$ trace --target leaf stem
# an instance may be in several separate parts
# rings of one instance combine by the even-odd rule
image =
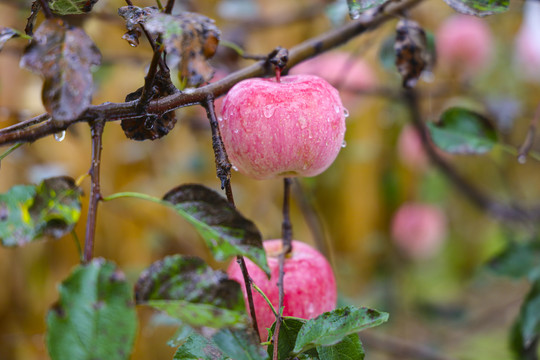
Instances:
[[[0,161],[4,159],[5,158],[22,145],[24,144],[22,143],[16,143],[16,144],[12,146],[2,154],[0,156]]]
[[[100,167],[102,147],[102,137],[105,124],[105,121],[101,120],[97,120],[91,123],[92,145],[92,161],[89,173],[91,177],[91,191],[89,199],[89,206],[87,218],[84,254],[83,261],[85,263],[89,262],[93,257],[93,253],[94,245],[98,203],[102,198],[100,187]]]
[[[82,262],[84,261],[84,257],[81,245],[75,229],[74,228],[71,232],[73,238],[76,246],[77,251],[79,256],[80,262]]]
[[[269,299],[266,295],[256,284],[252,282],[252,286],[264,299],[269,306],[276,318],[279,316],[273,305]]]
[[[292,225],[290,221],[290,199],[291,185],[292,181],[291,178],[284,178],[283,216],[282,229],[282,251],[278,257],[279,265],[279,278],[278,282],[279,294],[279,303],[278,307],[280,312],[279,316],[276,316],[276,324],[273,336],[274,349],[273,354],[273,359],[278,360],[278,348],[279,334],[282,321],[282,317],[284,297],[284,264],[286,255],[290,253],[292,249]]]

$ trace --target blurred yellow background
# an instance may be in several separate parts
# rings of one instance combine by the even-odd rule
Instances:
[[[480,266],[504,246],[506,237],[526,237],[532,232],[526,228],[506,228],[470,204],[434,167],[415,169],[404,164],[398,153],[398,136],[408,120],[407,109],[394,100],[358,94],[348,101],[346,146],[328,171],[315,178],[300,179],[305,197],[318,213],[324,237],[344,301],[373,307],[390,313],[390,322],[370,333],[384,334],[461,359],[510,359],[506,335],[527,289],[527,282],[513,282],[488,275]],[[178,124],[167,137],[154,141],[137,142],[126,139],[118,121],[105,126],[102,168],[102,194],[131,190],[160,197],[177,185],[195,182],[219,190],[207,121],[201,107],[177,109]],[[79,262],[77,248],[72,235],[57,240],[45,239],[20,248],[0,248],[0,359],[48,359],[44,340],[46,311],[58,299],[57,286]],[[122,199],[99,204],[95,255],[115,261],[133,284],[141,270],[162,257],[176,253],[201,256],[213,266],[223,268],[227,265],[213,261],[193,228],[170,210],[135,199]],[[539,97],[539,84],[520,79],[513,64],[513,42],[521,22],[521,3],[513,3],[509,12],[484,19],[495,37],[494,61],[469,80],[468,88],[462,87],[452,69],[435,67],[433,82],[419,82],[425,119],[433,120],[450,104],[473,104],[484,109],[483,96],[517,100],[521,110],[501,139],[517,147],[524,138]],[[254,13],[227,15],[232,1],[179,1],[177,6],[215,18],[224,40],[239,42],[250,54],[268,54],[275,46],[290,47],[335,27],[323,11],[330,1],[253,0]],[[94,75],[96,87],[93,103],[122,102],[127,94],[141,86],[152,55],[145,39],[136,49],[120,38],[125,31],[122,19],[114,14],[124,3],[118,0],[101,0],[94,8],[95,15],[73,17],[67,21],[82,26],[103,53],[103,64]],[[83,123],[71,127],[61,143],[50,137],[22,146],[0,163],[0,190],[3,194],[15,184],[35,183],[46,177],[64,175],[78,178],[89,170],[91,144],[89,126]],[[454,156],[449,159],[468,180],[498,199],[537,203],[540,198],[540,166],[532,159],[523,165],[496,147],[488,156]],[[446,213],[448,228],[442,250],[427,260],[409,259],[392,243],[390,225],[393,214],[402,203],[415,201],[434,203]],[[1,128],[44,112],[41,102],[41,78],[17,66],[26,42],[18,39],[10,41],[0,53],[0,124]],[[265,239],[281,237],[282,182],[278,180],[256,181],[233,172],[232,181],[236,204],[241,212],[256,223]],[[401,82],[395,71],[385,70],[377,59],[381,43],[395,30],[395,20],[349,42],[340,49],[369,62],[379,87],[398,90]],[[175,327],[163,324],[151,309],[141,308],[139,332],[132,359],[170,359],[175,350],[165,344]],[[409,14],[427,30],[434,34],[442,21],[455,13],[442,1],[427,1]],[[30,5],[24,1],[0,2],[0,25],[23,30]],[[292,206],[293,229],[296,240],[317,244],[295,196]],[[365,341],[369,359],[390,359],[389,355]],[[219,50],[214,63],[227,72],[235,69],[223,61],[227,52]],[[86,197],[82,217],[76,229],[80,242],[84,240]],[[316,16],[300,19],[308,10],[321,9]],[[155,5],[150,1],[137,1],[136,6]],[[239,60],[235,67],[247,66],[251,61]],[[84,193],[89,194],[89,179],[83,182]],[[447,91],[446,96],[433,95],[440,89]],[[336,21],[346,21],[342,11]],[[296,14],[299,21],[286,20]]]

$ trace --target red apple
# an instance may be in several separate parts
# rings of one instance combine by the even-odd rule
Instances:
[[[400,207],[393,217],[391,229],[394,242],[399,249],[407,256],[416,259],[423,259],[428,258],[436,254],[440,249],[446,236],[446,218],[444,213],[438,208],[429,204],[407,203]]]
[[[345,120],[344,109],[337,90],[322,78],[310,75],[283,76],[278,84],[275,79],[265,79],[257,78],[241,81],[230,90],[223,101],[222,118],[219,125],[225,147],[231,162],[239,172],[256,179],[265,179],[300,176],[314,176],[322,172],[330,166],[337,156],[343,144],[345,128]]]
[[[286,257],[284,264],[284,315],[308,319],[313,318],[336,307],[337,297],[336,283],[331,266],[323,255],[307,244],[293,240],[291,253]],[[248,259],[245,260],[250,276],[255,284],[263,290],[277,311],[278,307],[279,294],[277,284],[279,273],[278,257],[282,249],[282,239],[263,241],[272,277],[269,281],[264,272]],[[270,308],[261,295],[254,291],[253,295],[255,308],[261,340],[266,341],[268,334],[267,329],[274,323],[275,317]],[[247,307],[247,301],[244,283],[241,271],[237,262],[233,261],[227,271],[229,277],[239,282],[242,286]]]
[[[494,46],[492,36],[490,29],[485,21],[473,16],[463,15],[456,15],[445,21],[438,30],[436,36],[436,44],[438,60],[441,64],[462,70],[465,74],[469,76],[481,70],[487,66],[492,59]]]

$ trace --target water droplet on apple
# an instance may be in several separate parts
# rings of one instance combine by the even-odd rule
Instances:
[[[344,139],[341,145],[342,148],[345,148],[347,145],[346,141]]]
[[[349,113],[348,109],[344,108],[343,109],[344,116],[345,118],[349,117],[350,113]]]
[[[234,129],[234,133],[237,134],[238,134],[239,130],[240,129]]]
[[[334,105],[334,108],[335,112],[339,114],[340,110],[341,110],[339,106],[338,105]]]
[[[221,122],[223,121],[223,119],[220,115],[220,117],[218,117],[218,121]]]
[[[55,133],[54,136],[55,140],[59,142],[63,141],[65,137],[66,133],[65,129],[64,131],[58,132],[60,133]]]
[[[238,171],[238,168],[234,165],[232,165],[232,169],[235,171]]]
[[[300,125],[301,129],[305,129],[307,126],[307,120],[305,118],[301,117],[298,120],[298,121]]]
[[[275,110],[275,106],[271,104],[268,105],[267,105],[263,108],[263,112],[265,117],[268,118],[272,117],[272,114],[273,116]]]

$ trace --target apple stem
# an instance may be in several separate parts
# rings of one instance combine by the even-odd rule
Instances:
[[[282,321],[284,290],[284,264],[286,255],[292,251],[292,225],[290,221],[290,199],[291,185],[292,181],[291,178],[284,178],[284,187],[283,210],[282,235],[282,251],[278,257],[279,265],[279,278],[278,282],[279,294],[279,303],[278,307],[281,313],[276,318],[276,324],[273,336],[274,347],[273,356],[273,360],[278,360],[278,346],[279,332]]]
[[[231,174],[230,170],[232,166],[228,158],[220,133],[214,103],[214,99],[211,95],[202,104],[206,110],[208,118],[210,123],[212,136],[212,143],[215,159],[217,175],[221,182],[221,188],[225,190],[226,196],[229,203],[235,208],[235,203],[230,180]],[[248,301],[249,310],[252,321],[253,328],[258,337],[260,337],[251,287],[253,284],[244,259],[242,256],[237,256],[237,263],[238,263],[242,273]]]
[[[282,82],[280,81],[281,73],[281,69],[277,67],[276,67],[275,71],[276,77],[276,82],[278,83]]]

